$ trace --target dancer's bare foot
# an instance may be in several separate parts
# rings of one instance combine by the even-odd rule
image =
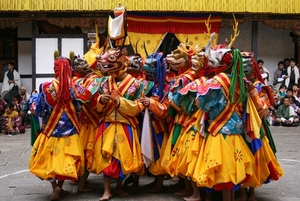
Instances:
[[[174,194],[178,196],[187,197],[192,195],[193,193],[192,189],[187,190],[189,189],[183,189],[181,190],[174,193]]]
[[[118,195],[118,196],[123,197],[127,196],[129,194],[124,190],[122,189],[124,188],[116,188],[115,190]]]
[[[187,201],[201,201],[201,197],[196,197],[192,195],[192,196],[187,197],[183,197],[184,200]]]
[[[94,191],[94,189],[84,186],[83,188],[78,188],[77,191],[79,193],[83,193],[90,192]]]
[[[57,186],[54,190],[52,195],[50,199],[52,200],[50,201],[54,201],[59,199],[59,195],[61,191],[61,188]]]
[[[105,201],[110,199],[111,197],[112,199],[112,195],[109,193],[105,193],[105,191],[101,198],[99,198],[99,201]]]
[[[181,179],[177,176],[174,176],[172,179],[173,182],[177,182]]]
[[[155,185],[151,187],[146,189],[146,192],[151,193],[156,193],[164,190],[164,187],[161,185]]]
[[[61,190],[59,194],[59,197],[65,196],[69,194],[70,194],[70,192],[66,190],[62,189]]]
[[[250,195],[247,201],[257,201],[255,197],[255,195]]]

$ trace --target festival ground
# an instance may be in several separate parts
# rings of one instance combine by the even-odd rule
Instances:
[[[27,165],[31,149],[29,135],[29,130],[23,135],[16,135],[10,136],[0,133],[0,201],[45,201],[50,200],[51,194],[51,186],[49,182],[40,180],[32,174],[28,172]],[[300,195],[299,191],[300,181],[300,151],[299,147],[300,131],[299,127],[294,128],[275,127],[271,127],[272,133],[277,146],[277,157],[286,175],[278,181],[264,186],[260,188],[256,191],[256,196],[258,201],[300,201]],[[141,188],[138,192],[126,197],[114,197],[109,200],[116,201],[177,201],[184,200],[168,191],[168,185],[173,184],[172,180],[164,180],[165,189],[162,193],[151,194],[147,193],[143,190],[142,186],[152,181],[153,178],[145,176],[140,178],[140,184]],[[94,192],[82,194],[77,193],[77,186],[71,186],[67,180],[63,188],[71,192],[71,194],[60,199],[64,201],[78,200],[83,201],[96,201],[103,194],[103,182],[102,175],[90,175],[89,180],[89,186],[95,188]],[[213,201],[217,201],[221,198],[216,194]],[[114,189],[116,183],[112,183],[112,189]]]

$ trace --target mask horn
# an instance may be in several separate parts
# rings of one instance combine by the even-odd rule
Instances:
[[[135,53],[138,54],[138,44],[140,40],[139,38],[136,43],[136,48]]]
[[[60,54],[59,50],[55,50],[54,55],[54,60],[56,60],[60,55]]]
[[[144,43],[144,48],[147,58],[148,56],[148,54],[146,49],[145,40]]]
[[[172,37],[171,42],[169,46],[168,51],[170,53],[172,53],[172,47],[174,43],[174,39],[175,41],[174,37]]]

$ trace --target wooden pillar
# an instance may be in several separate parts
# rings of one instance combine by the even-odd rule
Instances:
[[[36,31],[37,33],[36,25],[36,21],[34,18],[32,21],[32,31],[31,29],[32,33],[32,90],[34,90],[36,86]],[[36,90],[39,91],[39,89]]]
[[[252,21],[252,52],[254,53],[254,57],[257,61],[258,47],[258,21]]]
[[[291,38],[292,37],[294,44],[294,58],[295,58],[297,63],[299,63],[300,61],[300,36],[293,33],[290,33]]]

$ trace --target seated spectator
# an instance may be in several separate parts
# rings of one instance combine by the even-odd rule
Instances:
[[[298,116],[294,110],[295,109],[291,106],[290,105],[290,101],[289,97],[284,97],[283,100],[283,104],[279,106],[277,111],[276,112],[276,116],[275,125],[290,126],[298,126],[299,119]]]
[[[285,97],[287,88],[284,84],[283,86],[281,86],[278,92],[278,96],[281,98]]]
[[[270,126],[273,126],[275,122],[276,116],[275,118],[274,112],[276,112],[270,109],[268,112],[267,116],[266,117],[267,120]]]
[[[298,99],[295,98],[295,96],[293,96],[293,92],[292,89],[287,89],[286,96],[290,98],[290,102],[292,100],[293,104],[295,104],[295,105],[300,107],[300,103]],[[283,104],[283,103],[284,102],[280,103]],[[291,99],[292,97],[293,99]]]
[[[5,105],[7,104],[2,98],[0,94],[0,134],[2,131],[2,121],[3,117],[2,119],[4,112],[5,114]]]
[[[30,94],[26,91],[26,87],[25,86],[21,86],[20,88],[20,92],[19,92],[21,96],[22,100],[27,101],[29,100],[30,96]]]
[[[17,94],[13,97],[14,101],[14,109],[18,112],[20,116],[22,121],[22,125],[24,126],[25,119],[28,111],[28,102],[22,99],[22,98],[20,94]]]
[[[22,111],[22,107],[24,100],[23,102],[22,98],[20,94],[15,94],[13,97],[14,110],[18,112],[20,115],[20,112]]]
[[[14,105],[10,104],[6,104],[5,108],[5,112],[3,116],[3,122],[2,129],[6,134],[10,134],[25,133],[25,129],[24,126],[21,125],[21,118],[18,113],[18,112],[14,110]]]
[[[292,91],[293,95],[295,98],[295,99],[299,101],[300,99],[300,92],[299,88],[297,84],[294,84],[292,87]]]
[[[291,105],[298,116],[299,118],[300,110],[300,102],[296,100],[294,96],[293,96],[289,98],[290,100],[290,105]]]

